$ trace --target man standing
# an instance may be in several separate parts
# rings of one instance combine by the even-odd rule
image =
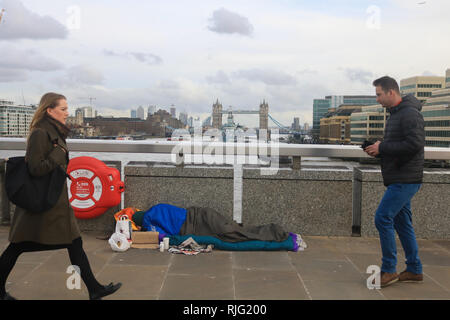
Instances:
[[[411,199],[419,190],[422,182],[423,174],[425,136],[423,116],[420,112],[422,105],[413,95],[408,95],[402,98],[399,91],[399,87],[395,79],[385,76],[374,81],[373,84],[376,88],[377,102],[387,109],[390,115],[386,123],[383,142],[378,141],[364,150],[368,155],[381,158],[381,168],[384,184],[387,188],[375,214],[375,224],[379,233],[382,252],[382,260],[380,284],[382,288],[397,281],[412,282],[423,282],[422,265],[418,255],[418,247],[412,223],[411,204]],[[395,234],[394,230],[397,232],[406,256],[406,270],[399,275],[396,273],[397,255]]]

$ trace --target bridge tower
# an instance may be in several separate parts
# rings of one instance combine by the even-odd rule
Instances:
[[[259,130],[264,129],[268,130],[268,121],[269,107],[268,103],[264,100],[262,104],[260,104],[259,115]]]
[[[214,128],[221,129],[222,125],[222,104],[217,100],[213,105],[212,123],[212,127]]]

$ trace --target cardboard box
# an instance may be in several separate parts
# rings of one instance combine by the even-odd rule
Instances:
[[[159,232],[155,232],[147,231],[149,232],[137,231],[133,231],[131,235],[132,244],[131,245],[132,248],[147,249],[158,249],[159,247]]]
[[[136,244],[132,243],[131,248],[144,249],[159,249],[159,244]]]

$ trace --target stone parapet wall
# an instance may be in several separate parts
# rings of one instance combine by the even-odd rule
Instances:
[[[445,170],[435,171],[428,171],[425,168],[423,182],[421,188],[411,201],[413,224],[417,238],[440,239],[450,239],[450,171]],[[355,180],[360,181],[360,190],[355,190],[359,195],[361,199],[361,236],[367,237],[374,236],[378,236],[378,232],[375,226],[374,219],[375,213],[386,189],[383,182],[380,170],[372,170],[362,169],[355,168]]]

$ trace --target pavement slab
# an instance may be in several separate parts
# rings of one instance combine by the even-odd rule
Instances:
[[[218,276],[232,276],[232,256],[231,252],[216,251],[212,253],[200,254],[193,256],[189,256],[181,254],[175,254],[172,259],[168,273],[171,275],[195,275]]]
[[[102,284],[107,284],[111,282],[122,282],[122,287],[113,295],[105,297],[104,300],[155,300],[159,297],[165,275],[167,272],[167,266],[124,265],[120,264],[106,266],[97,276],[98,281]]]
[[[83,244],[93,271],[100,283],[122,282],[122,288],[113,295],[103,298],[107,300],[309,300],[392,300],[415,299],[450,300],[450,240],[418,239],[420,257],[423,263],[424,283],[395,283],[385,288],[368,290],[367,279],[370,275],[366,271],[369,265],[381,265],[381,251],[378,238],[309,236],[302,236],[308,246],[306,250],[298,252],[225,251],[217,250],[192,256],[147,249],[131,249],[120,253],[112,251],[104,236],[97,233],[83,232]],[[27,253],[21,255],[7,281],[6,288],[14,296],[20,299],[55,300],[88,300],[88,292],[82,280],[79,289],[68,290],[67,282],[71,274],[67,273],[70,260],[66,249]],[[0,226],[0,249],[8,246],[8,227]],[[398,260],[397,271],[401,272],[405,268],[404,253],[398,240]]]
[[[198,275],[186,275],[168,274],[164,282],[162,290],[159,298],[163,300],[233,300],[235,299],[233,278],[230,276],[220,276]]]
[[[308,300],[309,298],[297,272],[293,271],[252,270],[240,269],[234,269],[234,278],[236,295],[236,299],[243,300]]]
[[[312,300],[384,300],[384,297],[375,289],[369,290],[366,285],[366,281],[362,277],[357,281],[345,281],[313,280],[305,280],[305,285],[308,289]]]

